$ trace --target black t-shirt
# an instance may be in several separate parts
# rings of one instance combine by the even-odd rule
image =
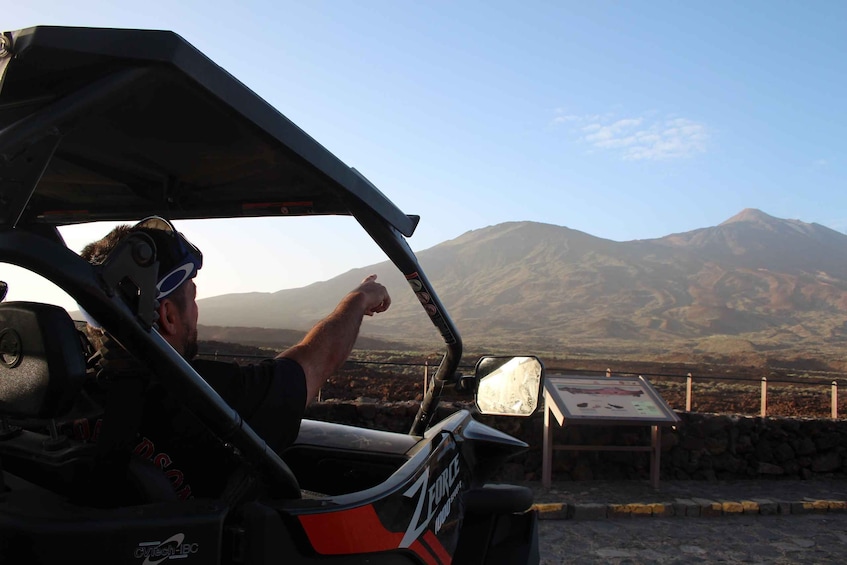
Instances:
[[[216,391],[221,397],[245,419],[253,430],[266,441],[268,445],[278,453],[294,442],[298,434],[301,420],[305,410],[307,395],[305,373],[297,362],[288,358],[266,359],[257,365],[240,366],[236,364],[209,360],[196,360],[191,363],[194,368]]]
[[[222,444],[186,407],[184,402],[167,392],[161,384],[154,384],[144,394],[142,415],[134,454],[150,461],[164,472],[179,498],[215,497],[220,494],[238,463],[231,450]],[[296,440],[306,403],[306,387],[305,374],[298,363],[289,358],[268,359],[258,364],[243,366],[233,363],[196,359],[191,365],[275,452],[279,453]],[[97,440],[101,420],[74,422],[74,436],[83,440]]]

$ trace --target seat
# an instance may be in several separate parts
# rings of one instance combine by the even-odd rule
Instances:
[[[81,392],[86,376],[86,360],[81,335],[65,310],[53,305],[29,302],[0,302],[0,470],[9,472],[56,493],[67,492],[72,489],[77,476],[89,468],[94,446],[71,442],[57,431],[56,422],[71,412]],[[5,476],[0,472],[0,487]]]
[[[203,548],[223,547],[223,521],[229,509],[224,503],[209,500],[191,501],[176,500],[169,481],[151,462],[134,458],[126,463],[126,480],[108,481],[103,485],[89,479],[97,468],[98,444],[72,440],[56,432],[56,424],[74,416],[86,377],[85,341],[64,309],[45,304],[20,302],[0,303],[0,563],[23,563],[64,562],[69,554],[81,554],[93,547],[99,548],[92,562],[111,563],[125,543],[127,555],[145,551],[144,540],[161,539],[162,524],[175,524],[186,538],[187,558],[198,546],[197,539],[202,539]],[[122,505],[123,487],[136,489],[129,495],[137,497],[139,503]],[[100,499],[114,498],[114,504],[99,504]],[[146,548],[155,551],[161,546]]]
[[[0,302],[0,417],[18,418],[52,419],[61,417],[70,410],[83,385],[86,374],[86,361],[80,335],[73,322],[65,310],[55,305],[29,302]]]

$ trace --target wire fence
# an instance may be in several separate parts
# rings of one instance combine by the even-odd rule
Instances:
[[[728,375],[702,375],[671,373],[657,373],[607,369],[602,371],[562,366],[546,366],[547,374],[573,374],[607,376],[640,376],[648,380],[672,408],[685,412],[702,411],[725,413],[756,414],[762,417],[772,415],[839,418],[839,379],[832,376],[843,377],[834,373],[815,372],[826,377],[762,377],[758,379]],[[418,368],[422,375],[422,389],[426,391],[432,365],[425,361],[376,361],[348,359],[343,366],[348,369],[363,366]],[[214,351],[199,353],[203,357],[236,359],[248,361],[255,359],[265,359],[268,355],[243,354]],[[474,365],[460,364],[459,369],[465,373],[474,370]]]

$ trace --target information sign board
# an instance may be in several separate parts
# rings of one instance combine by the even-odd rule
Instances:
[[[629,421],[634,424],[672,424],[681,420],[655,390],[650,383],[641,377],[547,376],[545,380],[545,390],[558,409],[556,415],[559,425],[563,425],[562,419],[567,420],[569,424],[596,423],[612,420],[619,424]]]
[[[658,490],[659,481],[661,446],[661,427],[673,425],[681,421],[679,417],[643,377],[610,377],[547,375],[544,382],[545,400],[542,475],[542,485],[551,488],[553,450],[588,451],[650,451],[650,473],[652,486]],[[651,429],[651,442],[650,446],[570,445],[554,446],[551,425],[551,415],[560,425],[649,425]]]

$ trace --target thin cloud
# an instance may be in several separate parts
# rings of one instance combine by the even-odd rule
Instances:
[[[571,124],[576,128],[571,130],[578,140],[589,145],[595,149],[615,152],[625,160],[663,160],[689,157],[706,151],[709,134],[705,125],[685,118],[661,118],[649,115],[635,117],[617,118],[610,116],[588,115],[582,116],[557,112],[552,125]]]
[[[567,114],[568,115],[558,115],[553,118],[552,123],[554,125],[570,122],[578,121],[582,118],[580,116]]]
[[[555,111],[555,115],[551,123],[553,125],[558,125],[573,122],[597,121],[602,120],[609,116],[593,115],[582,115],[567,113],[561,108],[557,108]]]

